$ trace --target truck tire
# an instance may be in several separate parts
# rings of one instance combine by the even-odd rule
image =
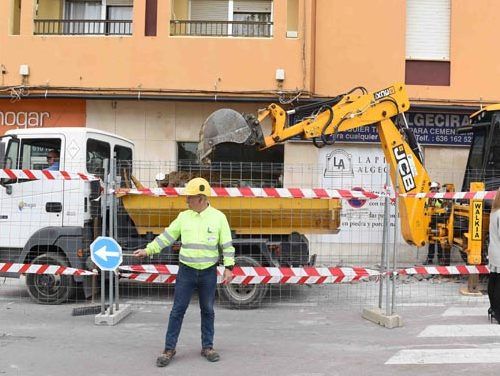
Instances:
[[[50,305],[60,304],[69,300],[75,295],[76,289],[76,285],[73,276],[54,275],[44,274],[26,274],[26,282],[29,295],[38,303],[43,304],[52,304]],[[68,266],[68,263],[64,256],[57,253],[49,252],[38,256],[32,260],[32,264],[44,264]]]
[[[229,303],[229,307],[233,309],[249,309],[257,307],[261,303],[268,291],[270,285],[264,284],[251,284],[247,285],[239,284],[226,284],[218,286],[219,296],[220,296]],[[250,266],[257,267],[262,266],[255,259],[249,256],[236,256],[235,261],[238,266]]]

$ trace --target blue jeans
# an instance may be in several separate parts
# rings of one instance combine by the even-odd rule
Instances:
[[[174,296],[174,303],[170,314],[168,327],[165,342],[165,350],[175,349],[180,332],[184,316],[190,302],[194,289],[198,290],[200,310],[201,312],[201,336],[202,348],[209,348],[213,347],[214,328],[214,305],[217,280],[216,265],[203,270],[198,270],[179,263],[179,271],[176,280]]]

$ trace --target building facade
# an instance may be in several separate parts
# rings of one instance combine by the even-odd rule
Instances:
[[[346,2],[337,0],[7,0],[0,2],[0,134],[14,127],[84,126],[115,132],[135,142],[137,160],[173,161],[192,158],[200,127],[206,117],[216,109],[226,107],[252,113],[272,102],[308,103],[316,98],[332,97],[360,85],[371,91],[382,89],[397,81],[406,83],[412,107],[407,117],[424,149],[427,167],[439,180],[460,186],[468,152],[468,135],[456,135],[455,128],[467,123],[467,116],[482,105],[499,102],[495,52],[491,50],[494,34],[489,31],[497,18],[489,0],[383,0]],[[373,129],[345,135],[328,154],[320,151],[307,142],[291,142],[263,159],[267,162],[310,165],[326,164],[333,153],[352,156],[345,164],[381,153]],[[303,185],[318,183],[290,177],[285,183]],[[236,160],[258,157],[242,153]]]

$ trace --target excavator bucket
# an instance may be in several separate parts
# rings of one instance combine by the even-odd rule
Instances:
[[[198,147],[198,159],[202,162],[207,162],[214,148],[218,145],[224,143],[233,143],[249,145],[254,145],[262,141],[263,137],[259,121],[252,115],[241,114],[234,110],[230,109],[219,109],[211,114],[202,125],[200,132],[200,141]]]

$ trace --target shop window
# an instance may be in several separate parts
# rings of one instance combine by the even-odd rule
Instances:
[[[198,143],[193,142],[178,142],[178,171],[184,171],[188,173],[189,177],[202,176],[208,180],[214,185],[224,186],[228,187],[235,186],[269,187],[282,187],[284,155],[284,145],[278,145],[270,149],[263,151],[259,151],[254,147],[232,144],[227,144],[219,145],[212,156],[212,161],[210,165],[199,165],[197,158],[196,151]]]

